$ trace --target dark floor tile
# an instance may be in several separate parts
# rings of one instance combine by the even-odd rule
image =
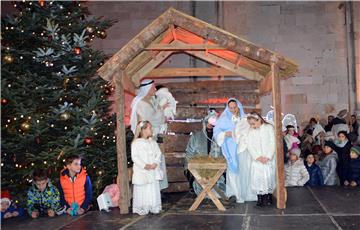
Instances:
[[[244,217],[240,216],[232,215],[199,215],[195,214],[193,215],[171,214],[167,214],[160,218],[149,220],[150,219],[144,219],[137,222],[133,225],[126,229],[136,230],[151,229],[161,230],[164,229],[170,229],[174,230],[179,229],[183,230],[202,229],[214,230],[221,229],[241,229],[243,222]]]
[[[322,230],[326,229],[327,230],[333,230],[338,229],[331,220],[328,216],[251,216],[250,220],[249,229],[252,230],[290,230],[288,229],[295,230]]]
[[[8,219],[9,220],[2,221],[1,228],[2,229],[6,230],[7,229],[11,230],[20,229],[24,229],[28,230],[35,229],[41,230],[56,229],[60,228],[66,224],[66,223],[77,222],[75,221],[82,217],[73,217],[66,215],[60,215],[62,216],[57,216],[52,218],[46,217],[40,217],[36,219],[32,219],[28,216],[24,217]]]
[[[287,187],[287,202],[285,210],[280,210],[276,208],[276,200],[274,200],[274,204],[269,207],[262,207],[260,208],[256,206],[256,202],[247,202],[248,207],[247,212],[249,214],[306,214],[323,213],[325,212],[320,205],[313,196],[311,192],[305,187]]]
[[[311,188],[311,189],[325,207],[329,213],[336,214],[360,214],[360,187],[354,188],[335,186],[324,186],[326,187]]]
[[[140,216],[136,215],[138,214],[133,214],[121,215],[118,208],[116,208],[109,212],[103,212],[96,211],[90,212],[86,215],[74,222],[70,223],[60,229],[74,229],[78,230],[97,229],[118,229],[128,224]]]
[[[213,200],[207,199],[207,198],[202,201],[197,210],[193,211],[192,212],[188,211],[194,202],[196,198],[196,195],[192,194],[188,194],[185,196],[171,207],[168,212],[171,213],[192,213],[196,214],[200,213],[205,214],[244,214],[246,209],[246,205],[244,204],[232,203],[226,202],[228,201],[221,200],[222,203],[226,209],[226,211],[224,212],[219,211],[215,205],[212,201]]]
[[[335,216],[333,217],[340,227],[345,230],[359,230],[360,228],[360,215],[358,216]]]

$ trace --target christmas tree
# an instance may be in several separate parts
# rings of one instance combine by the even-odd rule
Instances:
[[[35,168],[46,168],[52,180],[56,183],[59,177],[59,172],[64,166],[64,158],[73,154],[83,155],[83,164],[93,183],[94,195],[98,195],[106,185],[112,183],[117,173],[115,141],[115,116],[108,111],[111,102],[107,99],[114,89],[96,75],[96,70],[104,63],[105,56],[102,52],[96,51],[90,45],[94,38],[104,39],[106,35],[106,30],[115,22],[90,16],[87,8],[81,2],[65,1],[23,1],[12,3],[19,13],[10,17],[2,18],[1,48],[2,52],[1,74],[2,78],[1,91],[2,136],[1,145],[1,157],[2,189],[9,189],[20,201],[24,198],[31,180],[31,174]]]

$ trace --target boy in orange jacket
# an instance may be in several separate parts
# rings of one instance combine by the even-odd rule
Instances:
[[[91,202],[92,198],[92,187],[90,179],[85,170],[81,165],[81,157],[76,155],[68,156],[65,161],[66,165],[65,169],[61,171],[60,176],[60,184],[59,188],[60,196],[60,201],[62,205],[66,205],[66,212],[70,215],[74,216],[84,214],[90,207]]]

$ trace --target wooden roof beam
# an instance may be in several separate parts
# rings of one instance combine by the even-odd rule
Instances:
[[[160,64],[166,59],[174,52],[172,51],[162,51],[158,53],[155,58],[152,59],[147,63],[140,69],[134,74],[131,76],[131,80],[133,81],[135,85],[139,85],[141,79],[145,77],[146,75]]]
[[[201,44],[187,44],[184,43],[180,44],[152,44],[145,48],[145,50],[169,50],[176,51],[195,50],[226,50],[226,48],[217,45]]]
[[[239,76],[246,78],[250,80],[254,80],[258,81],[262,79],[263,79],[264,76],[263,76],[257,72],[254,72],[245,68],[236,65],[230,62],[209,53],[205,53],[204,51],[183,51],[186,53],[191,55],[208,62],[217,66],[219,66],[232,72],[238,75]],[[177,41],[173,41],[172,44],[180,44],[183,42]]]
[[[169,28],[170,18],[170,12],[171,11],[167,10],[160,16],[154,20],[151,24],[146,27],[130,41],[124,46],[103,65],[102,67],[98,69],[98,73],[104,80],[110,81],[115,71],[125,68],[142,50],[155,40],[157,36],[165,31]]]
[[[203,21],[193,17],[171,8],[172,22],[175,25],[183,28],[204,38],[214,42],[230,50],[241,54],[249,58],[268,65],[270,66],[271,62],[271,57],[274,53],[266,49],[259,47],[252,43],[245,40],[246,39],[241,39],[228,32],[223,30]],[[282,69],[286,69],[287,65],[296,65],[291,62],[278,54],[278,60],[277,65]],[[262,52],[258,52],[260,48]]]
[[[157,78],[176,77],[181,77],[202,76],[239,76],[239,75],[233,72],[223,68],[214,67],[216,68],[160,68],[154,69],[147,74],[146,77],[149,78]]]
[[[246,79],[259,81],[259,80],[263,79],[263,76],[258,73],[236,65],[223,59],[211,54],[206,54],[205,52],[201,51],[185,51],[185,53],[187,53],[208,62],[221,67],[235,73],[239,76],[246,78]]]

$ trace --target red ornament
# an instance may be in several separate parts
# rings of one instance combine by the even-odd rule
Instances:
[[[40,6],[43,7],[45,6],[45,0],[40,0],[38,1]]]
[[[84,139],[84,143],[87,145],[89,145],[93,144],[93,142],[92,138],[88,137]]]
[[[3,105],[7,105],[8,104],[8,100],[6,98],[2,98],[1,101],[2,106]]]
[[[76,55],[80,55],[81,53],[81,48],[79,47],[75,47],[74,50],[74,52]]]
[[[48,40],[50,43],[53,39],[53,37],[52,36],[48,36]]]

